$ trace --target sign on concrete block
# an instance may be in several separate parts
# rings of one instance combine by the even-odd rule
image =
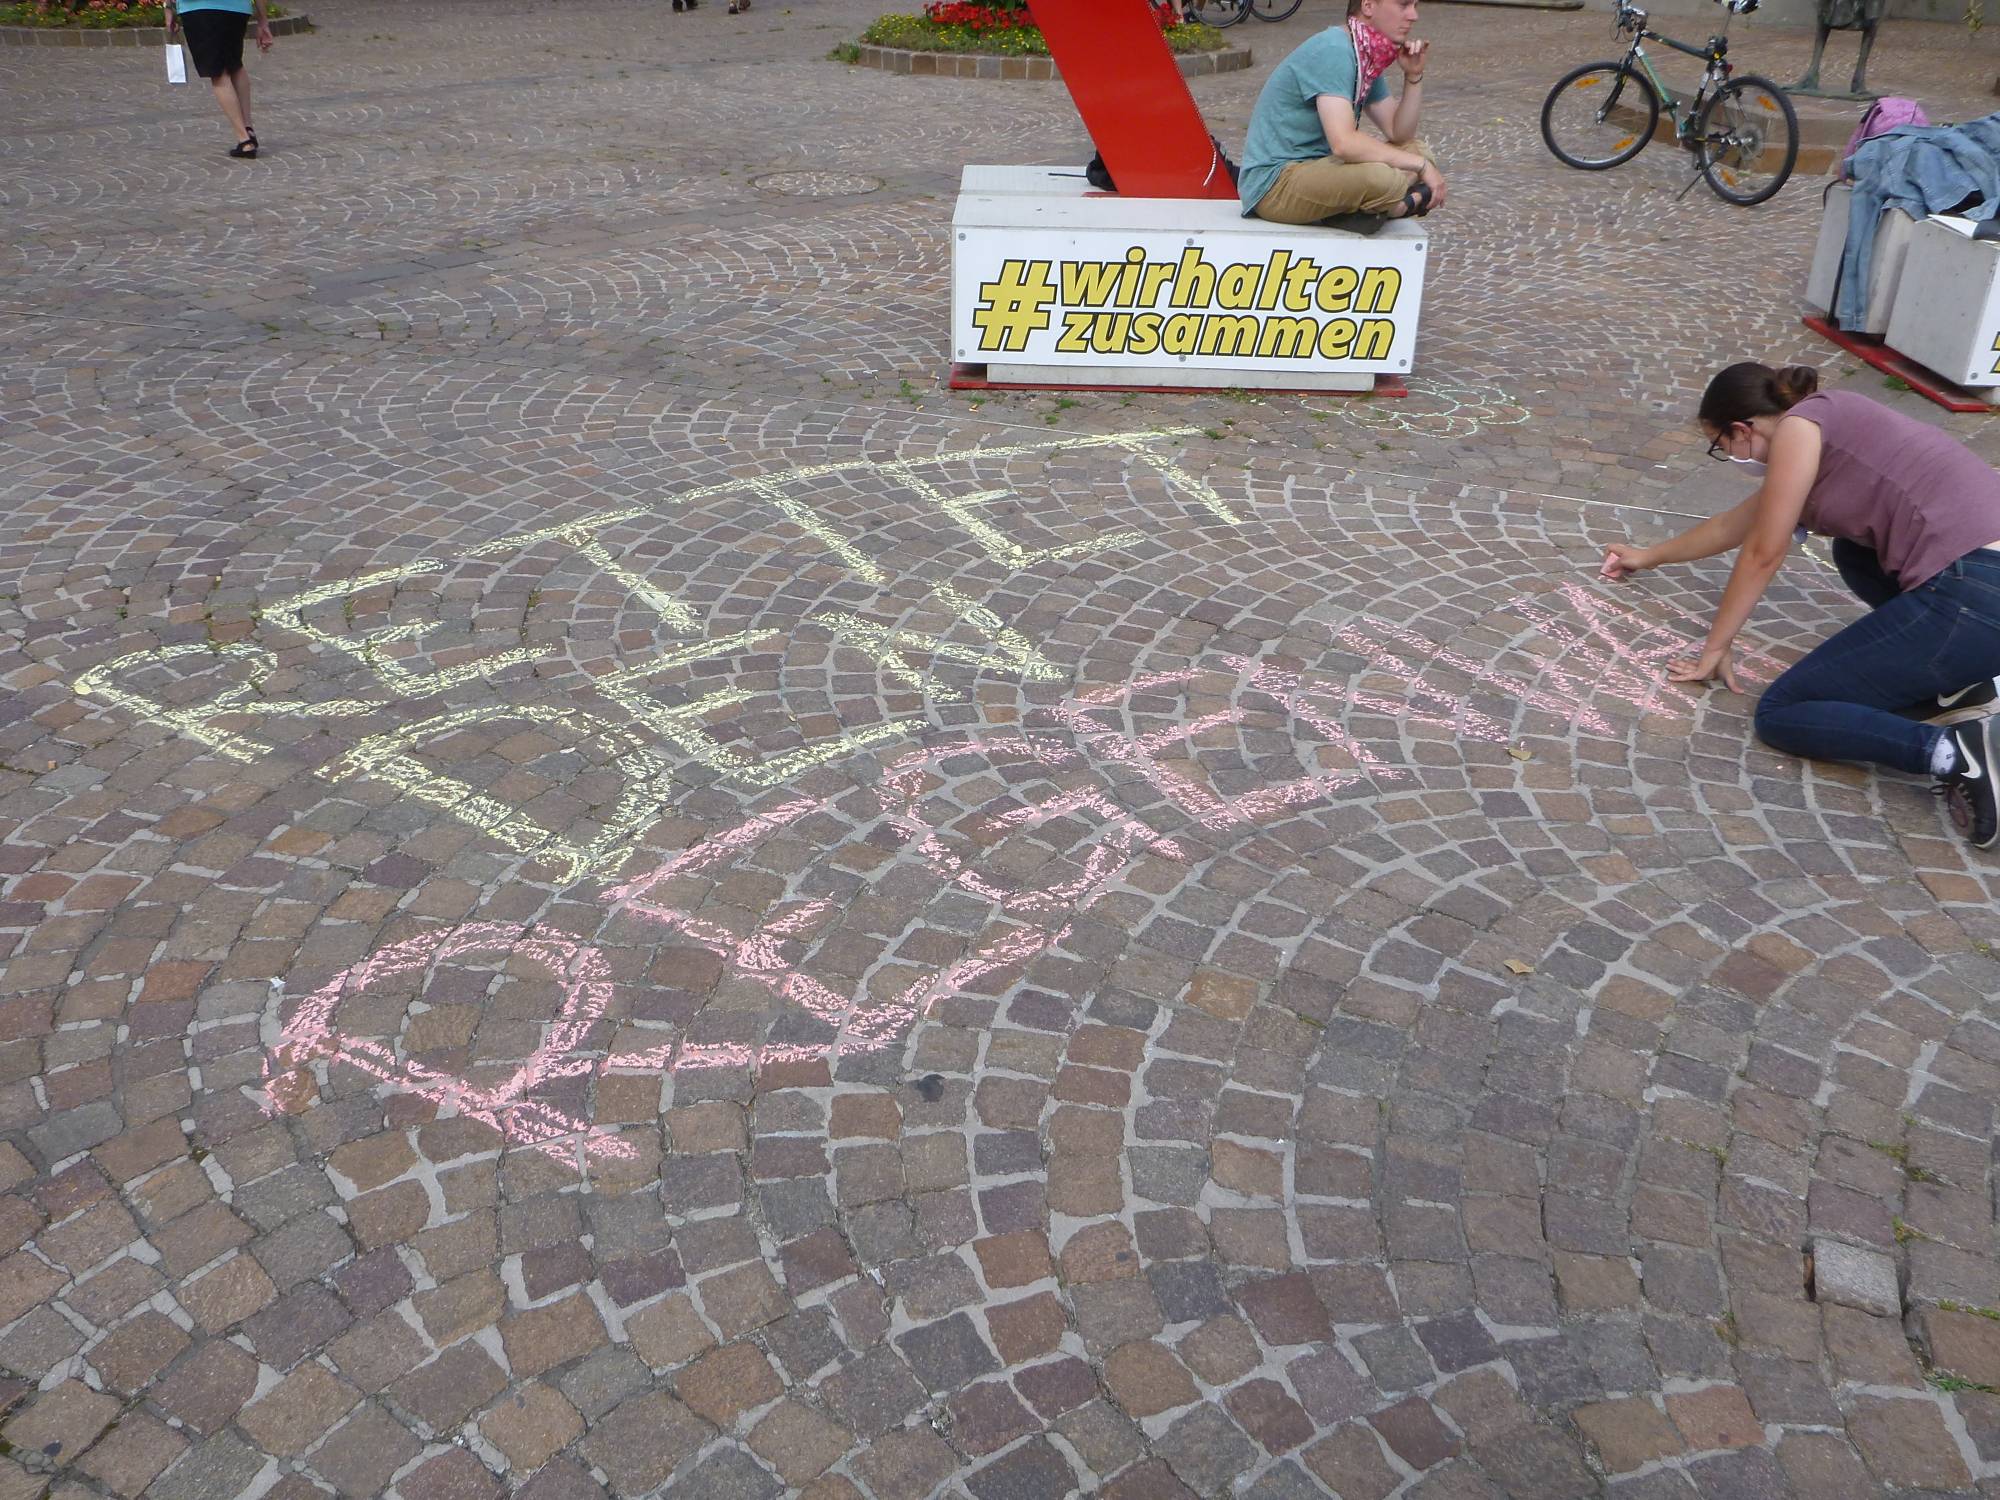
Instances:
[[[1428,241],[1418,226],[1391,224],[1372,237],[1244,220],[1234,205],[1168,200],[961,197],[954,233],[952,354],[957,362],[989,366],[1150,371],[1178,384],[1198,370],[1211,385],[1260,374],[1262,385],[1297,377],[1407,372],[1412,364]]]
[[[1889,347],[1959,385],[1977,388],[2000,386],[2000,243],[1970,238],[1975,225],[1967,219],[1938,216],[1916,225],[1902,270],[1902,281],[1884,338]]]

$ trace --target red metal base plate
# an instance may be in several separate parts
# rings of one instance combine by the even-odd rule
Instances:
[[[947,386],[951,390],[1002,391],[1070,390],[1113,393],[1208,394],[1237,390],[1253,395],[1289,395],[1360,398],[1402,398],[1410,393],[1401,376],[1377,375],[1373,391],[1333,391],[1304,388],[1249,388],[1220,384],[1213,386],[1165,386],[1093,384],[1086,381],[1037,383],[990,381],[986,375],[987,365],[954,363],[950,368]]]
[[[1994,412],[2000,408],[1887,347],[1875,336],[1855,334],[1839,328],[1822,315],[1808,315],[1802,320],[1804,325],[1875,368],[1902,380],[1918,393],[1953,412],[1966,414]]]

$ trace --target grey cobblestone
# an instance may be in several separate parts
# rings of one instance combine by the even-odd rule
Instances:
[[[874,14],[853,0],[676,15],[653,0],[493,0],[475,29],[442,0],[319,0],[317,28],[254,60],[264,159],[231,163],[206,100],[133,91],[126,49],[0,50],[0,1437],[0,1490],[61,1496],[594,1495],[1491,1497],[1965,1494],[2000,1487],[1991,1123],[2000,1070],[1995,867],[1956,842],[1919,786],[1758,748],[1743,700],[1661,687],[1726,577],[1708,564],[1608,595],[1588,582],[1603,543],[1727,503],[1688,418],[1709,367],[1750,352],[1901,402],[1795,326],[1819,197],[1807,178],[1748,214],[1690,195],[1664,149],[1609,175],[1561,171],[1533,128],[1556,64],[1602,51],[1601,17],[1444,7],[1426,128],[1453,181],[1434,236],[1417,375],[1401,400],[944,392],[950,197],[964,162],[1082,162],[1084,133],[1050,84],[847,69],[822,56]],[[1876,70],[1942,119],[1984,112],[1995,68],[1956,28],[1889,23]],[[1818,548],[1791,560],[1749,628],[1766,678],[1855,612]],[[1319,0],[1193,92],[1232,145],[1271,66],[1336,9]],[[1786,77],[1811,40],[1756,20],[1736,55]],[[1989,458],[1993,431],[1946,419]]]

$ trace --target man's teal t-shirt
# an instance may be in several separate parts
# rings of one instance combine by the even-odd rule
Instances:
[[[1248,218],[1288,162],[1326,157],[1332,153],[1314,102],[1323,94],[1355,101],[1359,69],[1353,40],[1344,24],[1328,28],[1304,42],[1278,65],[1261,91],[1249,126],[1238,183],[1244,214]],[[1377,78],[1364,103],[1372,104],[1390,97],[1386,79]]]
[[[177,0],[176,9],[183,14],[204,10],[217,10],[249,15],[253,13],[252,0]]]

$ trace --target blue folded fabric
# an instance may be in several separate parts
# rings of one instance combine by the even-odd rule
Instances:
[[[1853,181],[1848,231],[1834,307],[1834,321],[1844,329],[1859,329],[1865,320],[1867,286],[1877,227],[1885,208],[1901,208],[1919,220],[1932,214],[1956,212],[1981,221],[2000,211],[2000,112],[1959,125],[1899,127],[1864,142],[1846,166]]]

